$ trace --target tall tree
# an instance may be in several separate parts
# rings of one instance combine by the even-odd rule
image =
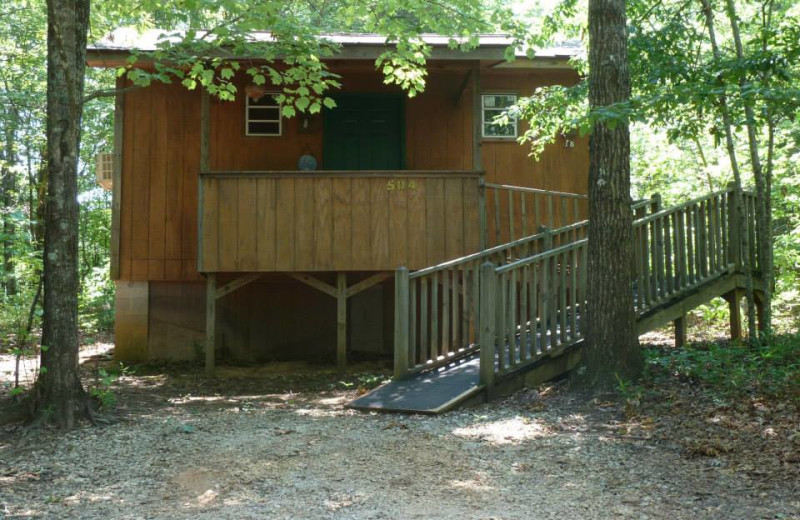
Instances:
[[[48,181],[45,214],[44,269],[44,309],[42,339],[41,373],[34,392],[34,410],[40,419],[48,420],[63,428],[71,428],[77,420],[90,415],[89,401],[82,386],[79,373],[78,300],[78,236],[79,212],[77,196],[77,175],[87,38],[91,0],[48,0],[47,91],[47,144]]]
[[[637,375],[643,367],[643,357],[639,348],[632,289],[633,237],[630,186],[630,135],[627,119],[598,122],[593,125],[590,141],[588,261],[588,346],[585,356],[587,368],[585,375],[589,384],[596,387],[610,386],[618,378],[629,378]],[[630,82],[627,58],[627,29],[625,0],[589,0],[589,104],[592,111],[627,101],[630,96]]]

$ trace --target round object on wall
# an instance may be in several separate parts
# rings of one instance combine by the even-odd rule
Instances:
[[[298,163],[298,169],[301,171],[316,171],[318,164],[316,158],[312,155],[308,154],[304,154],[299,158]]]

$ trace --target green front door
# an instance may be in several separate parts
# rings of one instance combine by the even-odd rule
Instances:
[[[404,167],[403,97],[399,96],[374,94],[345,94],[333,97],[337,104],[335,109],[326,109],[324,113],[323,164],[325,170],[398,170]]]

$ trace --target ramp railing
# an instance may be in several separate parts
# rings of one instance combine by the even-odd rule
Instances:
[[[543,226],[538,233],[411,273],[403,266],[396,271],[395,301],[395,377],[400,378],[441,366],[481,350],[482,368],[485,378],[506,375],[544,356],[569,347],[584,339],[587,278],[587,244],[588,222],[584,220],[551,230]],[[730,188],[664,209],[658,196],[631,204],[634,215],[634,289],[636,311],[641,315],[737,267],[742,253],[736,233],[733,192]],[[754,208],[751,194],[745,196],[746,208]],[[748,222],[753,222],[752,210],[748,209]],[[744,231],[752,234],[753,225],[748,225]]]
[[[485,261],[480,270],[479,339],[482,383],[491,387],[495,379],[576,344],[585,338],[588,238],[581,238],[500,266]],[[678,300],[698,287],[724,275],[742,270],[743,251],[739,233],[749,233],[750,268],[757,272],[754,195],[744,193],[745,225],[742,230],[736,210],[732,189],[712,193],[669,208],[656,211],[634,222],[634,279],[632,284],[637,315],[641,316],[670,301]]]
[[[403,377],[447,363],[477,350],[480,270],[482,263],[489,262],[498,265],[503,265],[562,244],[569,243],[586,236],[587,222],[583,221],[553,230],[544,230],[536,234],[473,254],[410,273],[404,266],[396,270],[395,301],[395,377]]]

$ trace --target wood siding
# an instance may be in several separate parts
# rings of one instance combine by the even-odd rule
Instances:
[[[311,251],[314,266],[343,267],[348,261],[351,269],[377,270],[397,267],[393,262],[407,254],[409,267],[424,267],[467,250],[468,240],[445,232],[455,218],[473,219],[478,206],[458,206],[450,181],[426,185],[424,191],[409,191],[397,199],[353,181],[320,183],[294,180],[288,184],[276,183],[274,191],[254,180],[235,185],[235,198],[244,204],[221,208],[216,218],[220,230],[232,222],[254,222],[259,230],[272,215],[295,215],[294,219],[275,229],[266,224],[263,237],[239,227],[235,235],[220,235],[223,247],[247,250],[260,240],[275,241],[275,257],[236,256],[237,265],[275,264],[275,270],[301,269],[296,256]],[[200,94],[174,85],[157,85],[125,93],[119,228],[119,280],[197,281],[198,203],[200,148]],[[410,170],[472,170],[472,98],[469,63],[431,62],[426,92],[405,101],[405,166]],[[324,170],[325,159],[322,154],[322,116],[311,116],[305,129],[300,118],[284,120],[282,137],[245,137],[244,100],[241,96],[234,102],[210,101],[210,168],[216,171],[295,170],[300,154],[314,154]],[[481,149],[487,182],[584,193],[588,168],[588,147],[586,141],[578,139],[575,148],[564,148],[563,143],[552,144],[537,163],[528,156],[528,148],[511,142],[482,141]],[[574,73],[542,69],[526,70],[498,70],[483,64],[481,83],[484,91],[515,92],[523,96],[543,84],[572,83],[578,78]],[[342,76],[342,92],[400,92],[396,87],[384,85],[372,62],[331,63],[331,68]],[[389,240],[380,232],[403,221],[372,217],[372,209],[405,216],[406,225],[425,238],[421,244],[409,239]],[[353,247],[348,252],[338,246],[367,236],[377,241],[366,243],[380,253]],[[350,217],[351,227],[330,226],[330,237],[320,234],[327,224]],[[316,206],[315,212],[307,213],[301,209],[307,199]],[[234,187],[219,190],[226,197],[234,198]],[[293,250],[292,256],[278,256],[279,251]],[[425,207],[425,214],[412,209]]]
[[[341,174],[331,172],[324,174],[292,173],[258,174],[206,174],[201,176],[201,241],[200,270],[204,272],[302,271],[354,271],[391,270],[402,265],[417,269],[479,250],[478,220],[479,174],[462,172],[360,172]]]

